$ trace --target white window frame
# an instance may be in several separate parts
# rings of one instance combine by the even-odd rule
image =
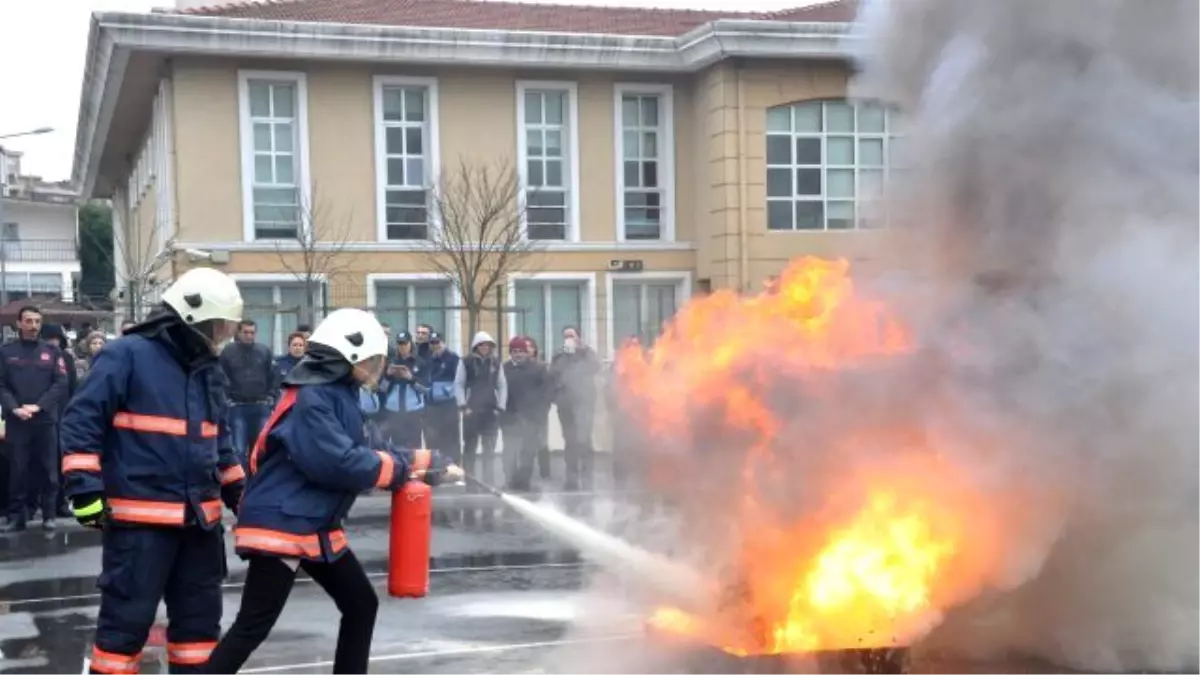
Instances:
[[[525,95],[528,90],[561,90],[567,93],[567,129],[565,150],[568,154],[565,167],[570,173],[568,187],[570,193],[565,201],[568,210],[564,240],[537,240],[551,247],[556,244],[578,242],[580,238],[580,180],[578,90],[577,83],[572,81],[516,80],[516,135],[518,171],[522,212],[521,227],[527,238],[527,223],[524,213],[524,202],[527,189],[527,149],[525,123]]]
[[[387,216],[386,211],[387,177],[386,127],[383,117],[383,88],[388,87],[420,87],[426,89],[427,115],[425,130],[424,149],[427,198],[427,224],[431,237],[433,228],[441,226],[432,202],[432,192],[438,184],[440,173],[439,91],[437,78],[390,75],[376,75],[373,79],[373,114],[377,227],[377,239],[381,242],[418,242],[423,240],[392,240],[387,238]]]
[[[575,282],[584,282],[585,294],[581,307],[582,323],[579,328],[588,344],[598,351],[596,324],[596,296],[597,276],[596,272],[561,272],[517,273],[509,273],[506,284],[507,304],[510,309],[516,306],[516,281],[552,282],[558,281]],[[515,312],[510,312],[506,324],[509,338],[517,333],[517,317]],[[542,344],[539,340],[539,347],[547,362],[552,355],[549,350],[554,346]]]
[[[243,283],[262,286],[270,285],[272,289],[272,298],[277,307],[282,303],[280,285],[304,286],[304,280],[297,278],[294,274],[266,273],[229,273],[228,276],[237,283]],[[324,301],[329,289],[329,281],[326,274],[312,274],[312,278],[320,283],[317,296],[313,298],[314,306],[314,329],[324,317]],[[277,342],[285,341],[287,336],[282,334],[281,323],[282,315],[276,312],[273,317],[274,322],[273,331]],[[286,349],[286,341],[281,344],[271,346],[273,353],[277,356],[282,355]]]
[[[249,83],[261,80],[294,84],[296,93],[296,109],[297,159],[296,176],[299,189],[298,199],[302,210],[299,219],[299,227],[302,231],[307,225],[303,210],[311,206],[311,184],[309,144],[307,78],[306,74],[298,71],[238,70],[239,134],[243,212],[243,237],[246,242],[260,241],[255,237],[253,188],[254,184],[254,149],[253,124],[250,113]]]
[[[644,271],[646,272],[607,273],[605,281],[606,301],[606,321],[607,353],[610,360],[614,358],[617,350],[615,331],[614,285],[618,282],[628,281],[640,283],[668,281],[673,281],[677,283],[676,299],[676,308],[677,314],[690,299],[692,293],[693,273],[689,271]]]
[[[624,95],[657,95],[659,99],[658,157],[659,169],[658,177],[661,193],[660,237],[655,240],[635,239],[634,242],[675,242],[675,176],[674,107],[673,86],[669,84],[631,83],[617,83],[614,87],[614,120],[615,176],[617,213],[616,222],[616,242],[626,242],[625,205],[623,101]]]
[[[379,286],[394,283],[400,285],[406,284],[410,285],[434,282],[447,284],[445,301],[447,306],[463,306],[461,295],[451,279],[444,273],[428,272],[430,273],[367,273],[366,278],[367,307],[373,310],[377,302]],[[461,356],[463,345],[463,334],[462,329],[463,313],[461,309],[447,309],[447,326],[436,327],[443,332],[443,340],[450,348],[456,350]],[[393,329],[412,329],[416,326],[394,326]]]

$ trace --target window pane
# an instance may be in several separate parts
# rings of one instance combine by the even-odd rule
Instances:
[[[795,141],[796,152],[795,157],[795,163],[799,165],[818,165],[822,164],[821,150],[821,138],[796,138]]]
[[[405,185],[404,178],[404,160],[401,158],[389,158],[387,161],[387,184],[399,186]]]
[[[870,199],[878,196],[882,190],[883,184],[883,170],[859,170],[859,195],[864,198]]]
[[[557,130],[547,130],[544,135],[545,141],[545,155],[552,157],[562,157],[562,132]]]
[[[553,186],[563,186],[562,162],[558,160],[548,160],[545,164],[545,173],[546,185]]]
[[[262,152],[269,152],[272,150],[271,127],[270,123],[255,123],[253,126],[253,136],[254,150]]]
[[[647,322],[643,329],[644,339],[651,345],[661,333],[665,323],[674,316],[676,309],[676,284],[650,284],[646,288]]]
[[[645,132],[643,135],[642,156],[649,158],[658,158],[657,139],[657,132]]]
[[[425,97],[423,89],[415,88],[408,88],[404,90],[404,120],[411,122],[423,122],[425,119]]]
[[[650,188],[655,188],[659,187],[658,176],[657,172],[658,166],[657,162],[653,161],[647,161],[642,163],[643,169],[643,187]]]
[[[543,131],[536,129],[530,129],[526,131],[526,154],[530,157],[540,157],[544,155],[543,136]]]
[[[415,329],[416,324],[425,323],[430,325],[439,332],[445,331],[447,326],[446,317],[446,303],[447,287],[443,285],[421,285],[414,288],[414,309],[413,324],[411,328]]]
[[[791,169],[768,169],[767,174],[767,197],[789,197],[793,196],[793,187],[791,177],[792,172]]]
[[[639,123],[639,108],[637,96],[627,96],[622,97],[622,124],[626,127],[636,127]]]
[[[289,123],[277,123],[274,127],[274,149],[278,152],[291,152],[293,149],[293,125]]]
[[[624,161],[624,181],[626,187],[641,187],[640,179],[641,177],[640,167],[640,163],[636,161]]]
[[[791,137],[783,135],[768,135],[766,138],[766,160],[768,164],[781,164],[786,165],[791,164],[792,158],[791,148],[792,144]]]
[[[248,86],[250,99],[250,114],[254,117],[266,117],[270,116],[270,87],[266,83],[260,82],[250,82]]]
[[[298,203],[297,194],[297,189],[293,187],[269,188],[256,187],[253,191],[255,204],[278,205],[289,205],[293,206]]]
[[[382,92],[382,98],[383,116],[386,121],[399,121],[403,119],[403,90],[398,88],[384,88]]]
[[[541,283],[517,281],[515,285],[514,308],[518,310],[516,324],[517,334],[532,336],[538,343],[543,355],[552,355],[555,351],[549,347],[548,337],[545,330],[546,312],[544,297],[544,287]]]
[[[242,296],[244,305],[243,314],[244,318],[254,321],[257,327],[256,341],[270,346],[273,342],[275,306],[273,287],[269,286],[240,284],[238,285]]]
[[[300,317],[304,315],[309,311],[315,309],[315,299],[307,300],[304,286],[288,284],[280,286],[279,337],[280,341],[284,340],[290,333],[295,331],[300,322]],[[276,344],[273,339],[270,345],[274,350],[281,351],[284,345]]]
[[[643,96],[641,99],[641,125],[648,127],[658,127],[658,98],[655,96]]]
[[[406,174],[407,184],[416,186],[425,184],[425,180],[423,168],[423,158],[407,159],[406,166]]]
[[[532,240],[565,240],[565,225],[560,223],[556,224],[538,224],[530,223],[527,229],[528,238]]]
[[[412,155],[423,155],[423,129],[419,127],[410,127],[405,130],[405,153]]]
[[[391,325],[393,329],[393,335],[402,330],[409,330],[408,321],[408,287],[401,285],[381,285],[376,285],[376,293],[374,310],[378,319]]]
[[[545,122],[548,124],[563,124],[563,101],[565,94],[561,92],[547,92],[544,97],[545,103]]]
[[[642,337],[640,319],[642,313],[640,305],[641,291],[641,285],[629,283],[614,283],[613,290],[613,320],[614,340],[619,344],[628,338],[633,336]]]
[[[807,102],[794,106],[794,130],[798,133],[803,133],[820,132],[822,129],[821,114],[821,102]]]
[[[824,206],[823,202],[817,201],[798,201],[796,204],[796,229],[824,229]]]
[[[901,137],[895,136],[890,136],[887,149],[888,157],[888,165],[891,167],[903,167],[907,165],[907,158],[905,155],[905,146],[904,141]]]
[[[543,163],[542,160],[535,159],[527,161],[527,181],[530,186],[539,187],[544,185]]]
[[[388,154],[394,155],[403,154],[404,150],[404,129],[401,127],[388,127],[385,132],[385,149]]]
[[[388,206],[424,206],[426,203],[426,194],[424,189],[388,190],[386,197],[386,202]]]
[[[827,164],[834,165],[854,166],[854,146],[852,137],[840,137],[828,137],[826,141],[827,147]]]
[[[561,208],[565,205],[565,192],[556,190],[539,190],[529,194],[527,200],[530,206],[557,207]]]
[[[293,168],[293,159],[291,155],[277,155],[275,158],[275,182],[282,184],[290,184],[295,183],[295,178]]]
[[[854,122],[854,109],[850,104],[843,102],[827,102],[825,105],[825,119],[827,132],[853,132],[855,127]]]
[[[827,191],[826,196],[832,198],[854,198],[854,171],[851,169],[831,169],[826,171],[827,181]]]
[[[795,172],[796,176],[795,195],[813,196],[821,194],[821,169],[798,169]]]
[[[881,106],[873,104],[860,104],[858,107],[858,130],[862,133],[884,133],[884,110]]]
[[[790,200],[776,200],[768,201],[767,205],[768,219],[768,228],[772,230],[789,230],[793,228],[793,202]]]
[[[565,209],[562,207],[539,207],[527,207],[527,221],[531,224],[561,224],[565,223]]]
[[[622,135],[622,156],[626,159],[631,159],[639,157],[640,151],[640,143],[639,145],[640,134],[635,131],[625,131]]]
[[[767,123],[766,127],[769,132],[791,132],[791,106],[781,106],[773,108],[767,110]]]
[[[549,328],[552,332],[552,337],[555,350],[561,346],[562,340],[561,336],[562,330],[568,326],[573,326],[581,330],[582,320],[582,285],[573,283],[553,283],[550,288]]]
[[[295,89],[293,85],[289,84],[272,84],[274,106],[272,112],[273,117],[291,118],[294,114],[294,101]]]
[[[423,240],[427,239],[428,229],[426,225],[403,224],[398,225],[388,224],[386,233],[389,240]]]
[[[275,182],[273,179],[273,169],[272,156],[269,154],[256,154],[254,160],[254,178],[256,183],[261,183],[270,184]]]
[[[828,204],[828,225],[829,229],[852,229],[854,226],[854,201],[830,201]]]
[[[536,92],[527,92],[525,95],[525,120],[527,124],[540,124],[542,121],[542,97],[540,93]]]
[[[858,141],[859,147],[859,153],[858,160],[860,166],[883,166],[883,139],[861,139]]]

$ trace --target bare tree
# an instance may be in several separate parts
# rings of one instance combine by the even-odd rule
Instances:
[[[316,314],[315,299],[324,288],[325,283],[331,282],[338,276],[350,271],[351,263],[349,256],[342,255],[351,239],[351,217],[339,218],[334,215],[329,202],[321,198],[315,186],[307,203],[299,206],[299,226],[293,238],[280,240],[276,245],[276,251],[281,265],[302,285],[304,292],[304,306],[300,308],[299,323],[314,324]]]
[[[478,330],[480,312],[489,307],[489,300],[509,274],[526,268],[534,255],[542,249],[540,242],[526,237],[523,225],[526,211],[519,177],[510,162],[476,164],[460,159],[454,168],[440,176],[431,200],[433,224],[430,228],[427,261],[433,268],[447,275],[459,291],[467,311],[470,336]]]
[[[174,252],[175,238],[161,239],[159,228],[152,224],[147,228],[141,225],[137,218],[127,218],[117,212],[118,205],[114,204],[112,229],[113,243],[113,265],[115,288],[120,295],[120,302],[127,318],[138,321],[144,318],[160,291],[159,271],[169,263]]]

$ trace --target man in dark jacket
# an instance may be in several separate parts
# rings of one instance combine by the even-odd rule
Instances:
[[[487,331],[479,331],[473,339],[471,353],[459,361],[455,377],[455,395],[458,404],[463,413],[463,468],[468,475],[473,475],[486,482],[494,481],[494,463],[496,442],[498,435],[498,413],[506,408],[507,388],[503,370],[496,354],[496,342]],[[482,474],[474,474],[477,448],[482,441]]]
[[[234,446],[244,464],[251,448],[270,413],[273,397],[278,385],[273,356],[269,348],[256,342],[256,324],[250,320],[243,320],[239,326],[236,340],[224,348],[220,355],[220,365],[228,380],[227,391],[230,407],[230,426]]]
[[[454,384],[460,358],[456,353],[447,348],[440,334],[433,330],[429,339],[431,355],[427,365],[428,389],[424,428],[427,446],[444,454],[455,463],[462,463],[462,444],[458,408],[456,404]]]
[[[195,672],[202,668],[219,636],[225,556],[221,525],[222,503],[236,511],[245,475],[232,449],[225,422],[228,412],[215,350],[232,332],[244,306],[235,281],[210,267],[188,270],[164,292],[162,310],[101,350],[63,417],[63,470],[76,519],[84,526],[103,529],[102,571],[99,577],[100,605],[90,666],[93,673],[137,673],[143,647],[162,600],[167,606],[167,654],[171,673]]]
[[[18,339],[0,347],[0,402],[6,421],[7,443],[10,455],[8,520],[1,531],[17,531],[25,529],[28,514],[27,493],[31,484],[40,492],[43,528],[54,529],[57,506],[58,484],[57,466],[58,454],[57,425],[68,386],[68,369],[61,350],[39,339],[43,317],[38,308],[22,307],[18,315]]]
[[[59,408],[59,419],[69,400],[73,397],[78,385],[78,373],[77,358],[73,350],[68,348],[68,341],[65,332],[59,324],[44,323],[41,332],[41,339],[48,344],[59,348],[62,352],[67,369],[67,393],[61,400]],[[70,517],[71,513],[67,503],[62,474],[57,469],[58,464],[61,460],[61,444],[55,464],[58,479],[57,516]],[[40,487],[31,486],[31,492],[27,500],[27,504],[31,513],[40,503],[41,498]]]
[[[542,364],[530,358],[528,342],[524,337],[516,336],[511,339],[509,345],[510,359],[502,366],[507,386],[507,402],[502,417],[504,437],[504,460],[507,489],[511,491],[529,491],[540,442],[537,416],[542,409],[548,386],[548,372]]]
[[[596,392],[596,379],[600,369],[599,359],[594,351],[582,341],[577,328],[570,326],[563,329],[563,348],[552,358],[551,371],[554,380],[555,400],[565,443],[566,467],[566,490],[579,490],[581,480],[584,488],[590,489],[593,481],[593,452],[592,441]]]
[[[421,323],[416,326],[414,333],[414,349],[417,357],[426,361],[430,359],[432,355],[432,350],[431,337],[434,331],[431,325],[426,323]]]

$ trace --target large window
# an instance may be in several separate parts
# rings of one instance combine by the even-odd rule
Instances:
[[[430,188],[437,177],[436,107],[437,87],[436,80],[424,78],[405,78],[382,76],[376,78],[377,168],[380,194],[379,207],[382,221],[380,236],[386,240],[422,240],[428,238],[430,222]]]
[[[673,94],[670,85],[617,85],[616,90],[616,112],[620,130],[616,140],[618,147],[618,240],[669,240],[673,238]]]
[[[306,94],[304,74],[242,71],[240,75],[242,165],[247,239],[296,239],[305,220],[304,214],[307,207]]]
[[[562,344],[561,331],[568,326],[575,326],[582,334],[588,286],[584,281],[563,280],[559,281],[516,280],[514,284],[515,298],[513,310],[515,311],[514,334],[529,336],[538,342],[541,358],[548,361]]]
[[[767,206],[767,225],[770,230],[844,230],[868,227],[871,202],[877,198],[887,178],[889,156],[896,142],[894,113],[879,104],[832,100],[804,102],[768,109],[766,122]]]
[[[447,337],[451,334],[450,318],[452,314],[448,308],[451,289],[451,284],[443,282],[417,282],[411,283],[375,281],[374,312],[380,321],[390,324],[393,330],[393,335],[402,330],[414,331],[418,324],[426,323]]]
[[[312,327],[319,322],[324,308],[323,289],[316,289],[310,303],[306,304],[304,284],[298,283],[244,282],[239,280],[238,285],[243,297],[244,306],[243,313],[244,318],[252,320],[257,324],[257,340],[272,349],[275,354],[282,354],[286,349],[286,337],[295,330],[311,307],[314,314]]]
[[[614,346],[618,346],[630,337],[637,336],[643,345],[651,346],[661,333],[666,322],[676,314],[680,300],[680,282],[668,280],[655,281],[614,281],[612,288],[612,317]]]
[[[524,192],[526,236],[531,239],[564,241],[576,238],[578,183],[574,126],[575,122],[576,90],[573,83],[517,82],[520,171]]]

